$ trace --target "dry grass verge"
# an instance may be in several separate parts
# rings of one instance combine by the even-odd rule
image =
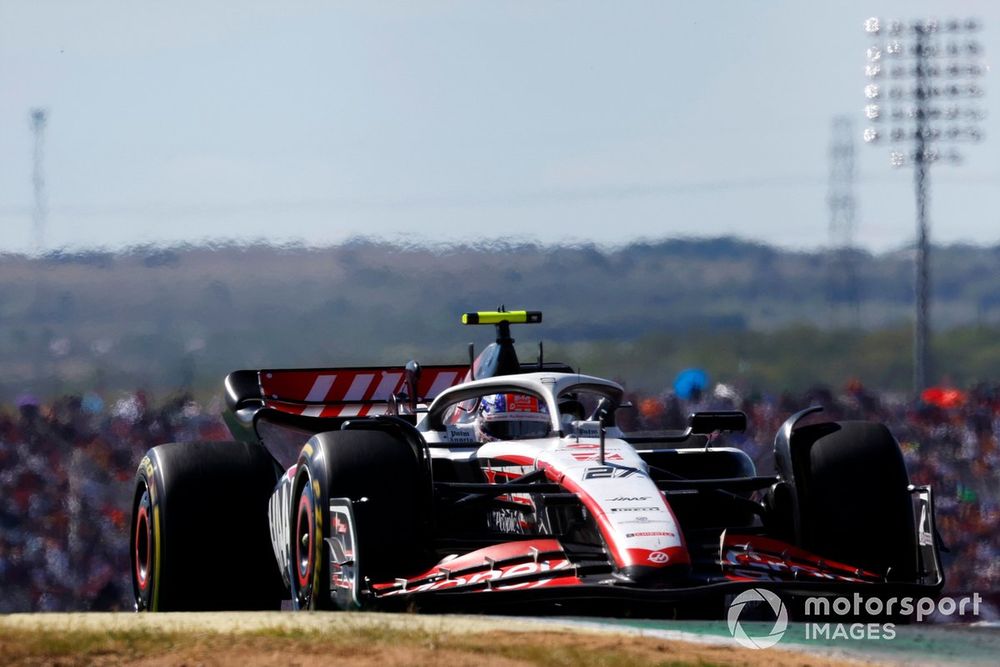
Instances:
[[[452,619],[417,617],[365,618],[369,615],[310,615],[302,627],[295,627],[290,614],[277,623],[257,622],[253,615],[91,615],[83,619],[76,615],[0,616],[0,661],[3,665],[76,667],[87,665],[130,665],[156,667],[172,665],[257,667],[267,665],[390,667],[415,665],[478,666],[622,667],[664,665],[760,665],[764,666],[850,664],[820,656],[777,650],[751,651],[735,647],[563,629],[549,630],[514,620]],[[158,629],[156,619],[162,619],[163,630]],[[512,629],[496,630],[498,624]]]

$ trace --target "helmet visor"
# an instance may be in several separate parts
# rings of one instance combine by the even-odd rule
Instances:
[[[482,430],[489,436],[498,440],[510,440],[540,438],[546,437],[551,429],[547,421],[505,420],[496,420],[494,421],[484,421],[481,426]]]

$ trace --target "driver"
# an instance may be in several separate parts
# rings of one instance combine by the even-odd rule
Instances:
[[[480,400],[475,422],[476,435],[481,442],[539,438],[547,437],[552,429],[547,406],[536,397],[517,393],[503,393],[485,396]]]

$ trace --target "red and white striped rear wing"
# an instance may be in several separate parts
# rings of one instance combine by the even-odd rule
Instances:
[[[465,380],[468,365],[419,366],[412,364],[407,367],[368,367],[305,369],[241,370],[229,374],[225,380],[227,405],[243,421],[250,422],[258,411],[268,409],[295,416],[329,418],[383,415],[397,410],[410,413],[412,405],[430,401],[446,389]]]

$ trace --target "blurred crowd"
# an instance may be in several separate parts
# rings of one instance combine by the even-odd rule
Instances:
[[[131,586],[127,549],[134,476],[138,462],[149,447],[174,440],[224,439],[229,436],[219,416],[223,405],[217,400],[203,407],[185,395],[173,396],[154,408],[140,391],[107,405],[99,395],[69,396],[45,404],[29,394],[19,397],[15,406],[0,413],[0,612],[76,610],[117,610],[130,608]]]
[[[0,613],[35,610],[113,610],[130,608],[131,588],[127,549],[134,474],[138,461],[151,445],[173,441],[229,439],[219,398],[202,405],[187,395],[169,396],[155,405],[140,391],[106,403],[99,395],[68,396],[47,403],[27,394],[0,412]],[[869,419],[886,423],[902,446],[912,482],[934,486],[939,530],[949,552],[945,554],[948,578],[946,590],[988,593],[1000,590],[1000,386],[976,386],[945,407],[869,390],[856,381],[837,392],[821,387],[799,395],[743,395],[725,384],[681,399],[672,393],[632,398],[638,409],[632,412],[625,430],[682,428],[689,412],[706,409],[742,409],[748,416],[748,432],[728,435],[726,444],[740,447],[754,458],[762,474],[773,470],[771,455],[775,431],[789,415],[809,405],[822,405],[832,419]]]

